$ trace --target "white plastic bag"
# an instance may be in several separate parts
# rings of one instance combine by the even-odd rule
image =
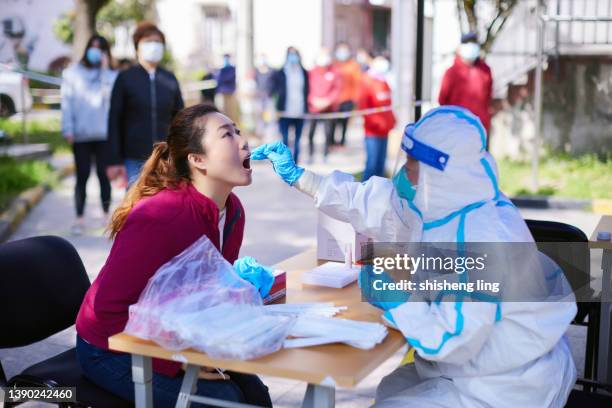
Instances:
[[[153,341],[168,349],[180,350],[192,347],[206,353],[212,358],[249,359],[265,355],[280,349],[293,320],[286,316],[271,316],[264,313],[258,289],[238,276],[231,264],[226,261],[206,236],[202,236],[188,248],[161,267],[149,281],[136,304],[129,306],[129,319],[124,331],[130,334]]]

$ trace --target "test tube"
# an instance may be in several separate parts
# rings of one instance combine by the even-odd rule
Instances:
[[[352,268],[352,246],[350,243],[346,245],[345,250],[345,268],[350,269]]]

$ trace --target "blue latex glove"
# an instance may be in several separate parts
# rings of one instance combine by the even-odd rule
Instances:
[[[296,165],[290,150],[286,145],[281,142],[275,142],[273,143],[265,144],[252,151],[251,156],[251,160],[261,160],[268,159],[272,162],[274,170],[285,182],[291,186],[300,178],[304,171],[304,169]]]
[[[247,281],[257,288],[262,298],[265,298],[269,293],[272,287],[274,280],[273,272],[271,268],[261,265],[252,257],[243,257],[236,260],[233,266],[236,271],[241,278]]]

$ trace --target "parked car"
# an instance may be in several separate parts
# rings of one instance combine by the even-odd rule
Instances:
[[[32,98],[29,87],[29,82],[26,76],[20,73],[12,71],[10,67],[5,65],[0,65],[0,117],[8,117],[18,112],[29,111],[32,106]]]

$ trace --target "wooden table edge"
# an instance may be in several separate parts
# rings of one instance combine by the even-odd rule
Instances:
[[[598,241],[597,236],[598,232],[603,231],[612,232],[612,215],[602,215],[595,229],[591,235],[589,239],[589,248],[594,249],[603,249],[612,250],[612,241]]]
[[[251,374],[255,374],[307,382],[313,384],[335,385],[348,388],[352,388],[356,386],[406,343],[402,341],[388,338],[384,341],[397,341],[397,345],[390,347],[388,351],[380,355],[351,376],[335,376],[327,374],[306,372],[290,368],[267,367],[265,363],[258,360],[229,360],[208,358],[205,353],[192,349],[177,351],[163,349],[162,347],[151,341],[132,336],[123,332],[110,337],[108,341],[110,350],[183,363],[193,364],[201,366],[210,366]]]

